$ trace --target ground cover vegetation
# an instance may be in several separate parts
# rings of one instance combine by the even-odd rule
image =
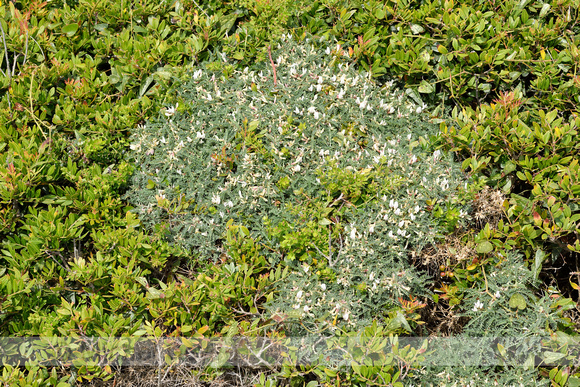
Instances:
[[[88,1],[2,1],[0,6],[2,45],[0,84],[0,330],[2,338],[59,336],[72,341],[101,336],[100,347],[63,355],[48,342],[3,342],[1,356],[38,354],[26,364],[4,365],[0,378],[5,385],[144,384],[347,385],[579,385],[577,359],[580,195],[579,149],[578,2],[572,0],[534,1],[304,1],[272,0],[120,2]],[[131,339],[179,337],[183,352],[218,336],[224,350],[208,367],[184,365],[174,353],[149,367],[120,367],[112,361],[128,356]],[[232,367],[223,340],[243,336],[285,345],[285,350],[262,352],[264,363],[248,356],[245,368]],[[493,335],[517,339],[488,345],[431,348],[426,340],[406,348],[404,338],[433,335],[461,338]],[[325,355],[290,344],[292,337],[321,337]],[[485,364],[490,357],[502,359],[502,364]],[[466,357],[480,362],[457,366]],[[255,354],[257,341],[246,345]]]

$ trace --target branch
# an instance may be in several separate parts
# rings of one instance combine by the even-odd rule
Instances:
[[[11,87],[11,81],[10,64],[8,56],[8,52],[6,42],[5,33],[1,21],[0,23],[0,29],[2,36],[3,45],[4,45],[5,54],[7,69],[7,75],[9,79],[9,84]],[[12,118],[12,110],[11,106],[10,93],[8,92],[7,91],[6,96],[7,96],[10,114],[10,118]]]
[[[275,87],[277,84],[277,77],[276,68],[274,63],[272,59],[271,52],[271,47],[269,44],[268,49],[268,53],[272,68],[273,68],[274,84]]]

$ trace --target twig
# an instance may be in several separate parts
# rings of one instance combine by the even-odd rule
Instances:
[[[5,34],[1,21],[0,23],[0,30],[2,34],[2,39],[4,47],[5,53],[6,62],[7,70],[7,75],[9,79],[9,84],[11,87],[11,83],[12,79],[10,71],[10,64],[8,56],[8,52],[6,43]],[[12,112],[10,96],[10,93],[6,93],[7,99],[8,99],[9,111]],[[11,117],[12,119],[12,113],[10,113]],[[2,72],[5,76],[4,72]]]
[[[30,36],[30,37],[36,44],[41,52],[41,53],[43,57],[45,61],[46,59],[46,57],[43,50],[42,51],[42,47],[39,44],[34,37]]]
[[[327,259],[328,261],[329,266],[334,267],[334,263],[332,258],[331,241],[331,231],[329,226],[329,254],[327,255],[322,252],[317,246],[315,243],[311,243],[315,248],[318,252],[321,255]],[[340,255],[342,251],[343,246],[342,239],[341,235],[339,233],[339,238],[340,246],[339,250],[336,256],[338,258]]]
[[[493,299],[497,298],[489,292],[488,283],[484,267],[484,265],[482,265],[481,268],[482,268],[482,272],[484,276],[485,284],[485,293],[487,293]]]
[[[26,37],[25,50],[23,62],[22,67],[24,67],[27,59],[28,49],[28,43],[29,37],[28,30],[26,30]]]
[[[67,264],[66,261],[63,260],[64,265],[59,262],[54,256],[52,251],[48,250],[45,251],[45,252],[48,256],[52,258],[54,262],[58,264],[62,269],[68,272],[70,272],[70,269]],[[62,260],[62,255],[58,252],[56,252],[61,258]]]
[[[8,77],[11,81],[10,64],[8,54],[7,46],[6,44],[5,33],[1,22],[0,24],[0,30],[2,34],[2,37],[5,53],[6,62],[7,66]]]
[[[13,59],[13,63],[12,70],[11,74],[14,75],[15,73],[16,66],[18,57],[20,56],[20,54],[16,54]]]
[[[49,140],[49,137],[51,140],[51,136],[52,128],[45,123],[37,118],[34,113],[32,98],[32,90],[35,74],[36,71],[33,71],[31,77],[29,92],[29,99],[30,109],[29,113],[37,124],[41,124],[45,126],[49,129],[49,136],[48,139],[46,135],[44,132],[41,127],[41,125],[38,125],[45,139],[45,140]]]
[[[208,19],[209,19],[209,16],[207,12],[201,8],[199,4],[194,0],[193,1],[193,3],[205,14]]]
[[[269,44],[268,49],[268,53],[272,68],[273,68],[274,84],[275,87],[277,84],[277,79],[276,68],[274,63],[272,59],[271,52],[271,47]]]

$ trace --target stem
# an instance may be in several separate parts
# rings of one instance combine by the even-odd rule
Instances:
[[[275,87],[277,84],[277,79],[276,68],[272,59],[271,52],[271,47],[269,44],[268,49],[268,53],[272,68],[273,68],[274,84]]]
[[[24,67],[27,59],[28,48],[28,44],[29,38],[28,30],[26,30],[26,37],[25,50],[23,62],[22,67]]]
[[[9,62],[7,46],[6,47],[5,33],[1,21],[0,23],[0,30],[2,34],[2,39],[4,47],[5,53],[6,62],[7,66],[7,70],[9,79],[11,80],[10,66],[10,62]]]
[[[0,24],[0,30],[2,35],[2,39],[4,47],[5,53],[6,62],[7,70],[7,75],[9,79],[9,89],[11,86],[11,81],[10,64],[8,56],[8,52],[6,44],[5,33],[1,21]],[[11,119],[12,117],[12,112],[10,96],[9,92],[6,93],[6,94],[8,101],[9,108]]]

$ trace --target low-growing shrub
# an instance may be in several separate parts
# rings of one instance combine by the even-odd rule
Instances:
[[[410,330],[414,312],[404,315],[403,307],[410,297],[427,294],[427,278],[412,267],[407,256],[411,248],[419,251],[425,244],[436,240],[445,227],[454,228],[464,215],[461,196],[466,191],[467,181],[447,155],[430,148],[428,139],[438,131],[420,112],[426,107],[390,85],[379,87],[344,64],[340,48],[335,43],[318,48],[308,38],[302,45],[287,37],[272,55],[272,62],[261,63],[255,68],[225,74],[198,69],[178,91],[173,106],[168,106],[158,117],[135,130],[131,147],[138,169],[127,197],[147,227],[163,229],[170,240],[188,249],[198,261],[211,259],[214,264],[263,254],[273,264],[281,263],[291,268],[290,276],[278,286],[278,293],[268,306],[269,312],[284,320],[313,324],[319,329],[341,326],[361,327],[382,316],[399,322],[393,329]],[[243,243],[232,244],[232,227],[240,228],[235,232],[247,240]],[[439,219],[431,214],[436,206],[440,210]]]

